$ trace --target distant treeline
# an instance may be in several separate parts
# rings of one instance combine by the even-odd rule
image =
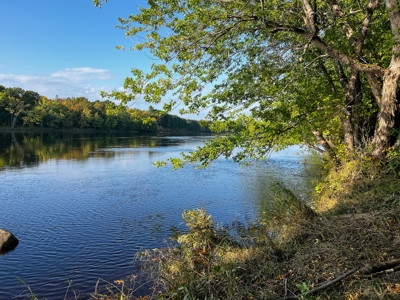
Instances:
[[[26,126],[29,127],[59,129],[77,129],[113,130],[130,131],[151,132],[177,130],[191,131],[196,132],[209,132],[208,127],[200,125],[198,121],[185,119],[173,115],[163,114],[151,106],[145,111],[116,104],[109,100],[102,101],[98,100],[91,102],[85,97],[50,99],[40,95],[36,92],[22,89],[18,87],[5,87],[0,84],[0,126],[13,128]]]

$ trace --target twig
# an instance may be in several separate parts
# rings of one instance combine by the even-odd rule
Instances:
[[[353,269],[338,277],[333,280],[326,283],[304,294],[306,295],[310,295],[327,288],[336,283],[351,275],[357,271],[357,269]],[[297,295],[289,297],[285,296],[284,298],[280,298],[277,300],[301,299],[300,298],[305,295],[303,294],[299,295]]]
[[[356,272],[356,269],[353,269],[333,280],[326,283],[321,286],[314,289],[308,292],[307,295],[312,294],[313,294],[330,286],[340,281]]]
[[[285,292],[284,299],[287,299],[287,278],[284,279],[285,288]]]

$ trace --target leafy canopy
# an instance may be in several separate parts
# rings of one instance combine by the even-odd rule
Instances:
[[[383,4],[368,8],[373,1],[341,1],[275,0],[271,1],[257,0],[147,0],[147,7],[139,7],[139,13],[120,20],[120,27],[136,42],[132,45],[131,50],[147,51],[159,61],[151,66],[151,72],[145,73],[139,69],[132,69],[132,76],[126,79],[124,84],[125,92],[117,91],[104,95],[128,102],[142,95],[147,102],[159,103],[167,98],[173,99],[163,106],[168,112],[179,104],[184,106],[180,113],[200,114],[205,109],[213,131],[221,135],[190,154],[183,154],[183,160],[171,159],[174,166],[182,166],[184,162],[201,162],[204,167],[211,161],[221,156],[232,156],[236,161],[265,158],[271,149],[280,149],[292,144],[303,144],[312,147],[320,140],[315,136],[321,137],[331,145],[343,143],[343,109],[346,105],[346,91],[338,75],[340,69],[344,77],[349,77],[352,70],[359,72],[374,70],[382,76],[381,68],[387,67],[390,61],[393,43],[386,11]],[[363,76],[360,80],[364,95],[357,107],[369,117],[378,111],[367,81]],[[367,23],[370,12],[376,16],[376,21]],[[360,24],[366,27],[370,35],[360,30]],[[95,5],[101,6],[101,0],[94,0]],[[366,121],[358,118],[357,122]],[[338,10],[333,9],[337,3]]]

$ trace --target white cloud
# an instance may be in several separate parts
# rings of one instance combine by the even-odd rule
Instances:
[[[11,87],[18,86],[26,90],[33,90],[46,97],[53,98],[57,95],[60,97],[74,97],[83,96],[91,100],[101,99],[99,95],[101,90],[110,89],[104,86],[104,80],[112,80],[112,74],[110,70],[85,67],[81,68],[68,68],[61,70],[59,70],[47,76],[18,75],[12,74],[0,74],[0,84],[7,87]],[[103,81],[100,83],[97,81]]]
[[[104,80],[110,79],[112,78],[111,73],[109,70],[101,69],[90,68],[86,67],[81,67],[83,68],[67,68],[63,70],[57,71],[50,75],[50,77],[55,78],[64,78],[70,80],[89,80],[87,79]]]

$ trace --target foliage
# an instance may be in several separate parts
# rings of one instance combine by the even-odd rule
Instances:
[[[357,159],[353,159],[337,169],[331,169],[316,186],[315,190],[317,194],[316,200],[314,201],[313,205],[319,212],[328,211],[335,207],[340,211],[341,206],[345,208],[348,206],[348,202],[345,196],[350,196],[353,192],[354,189],[367,189],[374,185],[375,180],[377,182],[383,178],[390,177],[395,183],[398,179],[398,170],[399,158],[397,155],[397,151],[391,151],[387,156],[386,160],[380,160],[370,156],[357,157]]]
[[[213,226],[213,222],[211,219],[211,215],[206,216],[206,211],[203,209],[199,209],[193,210],[184,211],[182,217],[186,224],[189,228],[189,234],[181,235],[176,241],[183,246],[195,251],[201,251],[203,254],[211,251],[215,243],[216,235]]]
[[[381,158],[395,142],[390,135],[391,129],[400,127],[395,100],[397,85],[400,48],[395,45],[400,39],[398,32],[400,13],[395,0],[388,0],[385,5],[376,0],[351,1],[347,0],[333,1],[319,0],[237,1],[201,0],[188,1],[148,0],[146,6],[139,8],[139,12],[120,19],[120,26],[134,41],[131,50],[147,51],[160,61],[153,64],[149,72],[134,68],[124,84],[125,91],[114,91],[104,95],[126,103],[142,95],[147,102],[156,103],[173,99],[164,105],[167,112],[180,103],[184,105],[182,113],[197,113],[208,110],[207,118],[214,132],[223,134],[205,146],[182,157],[182,162],[174,161],[176,167],[188,162],[201,162],[204,166],[218,157],[234,155],[236,160],[261,159],[267,157],[270,150],[283,148],[289,145],[303,144],[325,154],[336,164],[341,162],[336,152],[345,150],[347,156],[356,156],[368,151]],[[94,4],[98,6],[107,1],[95,0]]]
[[[3,118],[5,114],[6,115],[4,111],[8,112],[10,120],[10,124],[11,128],[14,128],[17,120],[19,116],[25,114],[29,107],[35,105],[39,98],[38,94],[32,91],[25,91],[20,88],[5,88],[0,94],[0,112],[2,107],[5,110],[2,112]]]
[[[279,182],[274,182],[267,187],[271,192],[273,196],[272,200],[268,201],[268,205],[263,208],[261,224],[269,229],[271,235],[277,234],[282,227],[287,225],[294,219],[301,218],[305,218],[308,220],[313,220],[317,215],[303,199],[299,198],[296,194]]]
[[[182,216],[190,230],[186,233],[182,234],[176,239],[180,246],[176,248],[158,249],[151,251],[145,251],[138,254],[138,258],[144,265],[147,274],[158,276],[152,280],[154,280],[159,289],[166,292],[161,298],[170,296],[176,299],[218,299],[221,293],[225,295],[224,299],[239,299],[234,295],[239,291],[235,290],[235,277],[244,271],[238,266],[234,267],[229,259],[225,261],[222,259],[227,250],[234,256],[235,249],[239,251],[239,245],[229,242],[226,235],[220,235],[215,228],[210,215],[207,215],[204,209],[198,209],[185,211]],[[223,279],[220,283],[218,278]],[[244,256],[249,254],[241,254]]]
[[[301,295],[300,299],[305,299],[306,294],[308,293],[309,289],[306,283],[304,282],[300,284],[296,284],[296,287],[298,287],[301,293]]]
[[[400,177],[400,151],[397,149],[392,149],[392,150],[388,152],[386,165],[389,172],[391,172],[398,177]]]
[[[97,281],[94,293],[92,293],[90,299],[95,300],[131,300],[135,299],[140,300],[149,300],[151,296],[144,297],[140,296],[136,297],[135,294],[144,284],[137,280],[137,276],[132,275],[127,278],[114,280],[114,282],[112,283],[106,280],[100,279]]]
[[[197,121],[183,119],[177,116],[165,115],[161,115],[161,112],[152,108],[147,111],[144,111],[122,105],[117,105],[113,102],[109,100],[91,102],[87,99],[83,97],[71,98],[59,98],[54,100],[41,96],[37,93],[32,91],[26,91],[17,87],[12,88],[5,88],[0,91],[0,125],[8,125],[12,128],[19,125],[33,127],[60,129],[70,129],[74,128],[85,129],[130,131],[155,132],[162,130],[179,130],[201,132],[208,131],[205,127],[200,126]]]

